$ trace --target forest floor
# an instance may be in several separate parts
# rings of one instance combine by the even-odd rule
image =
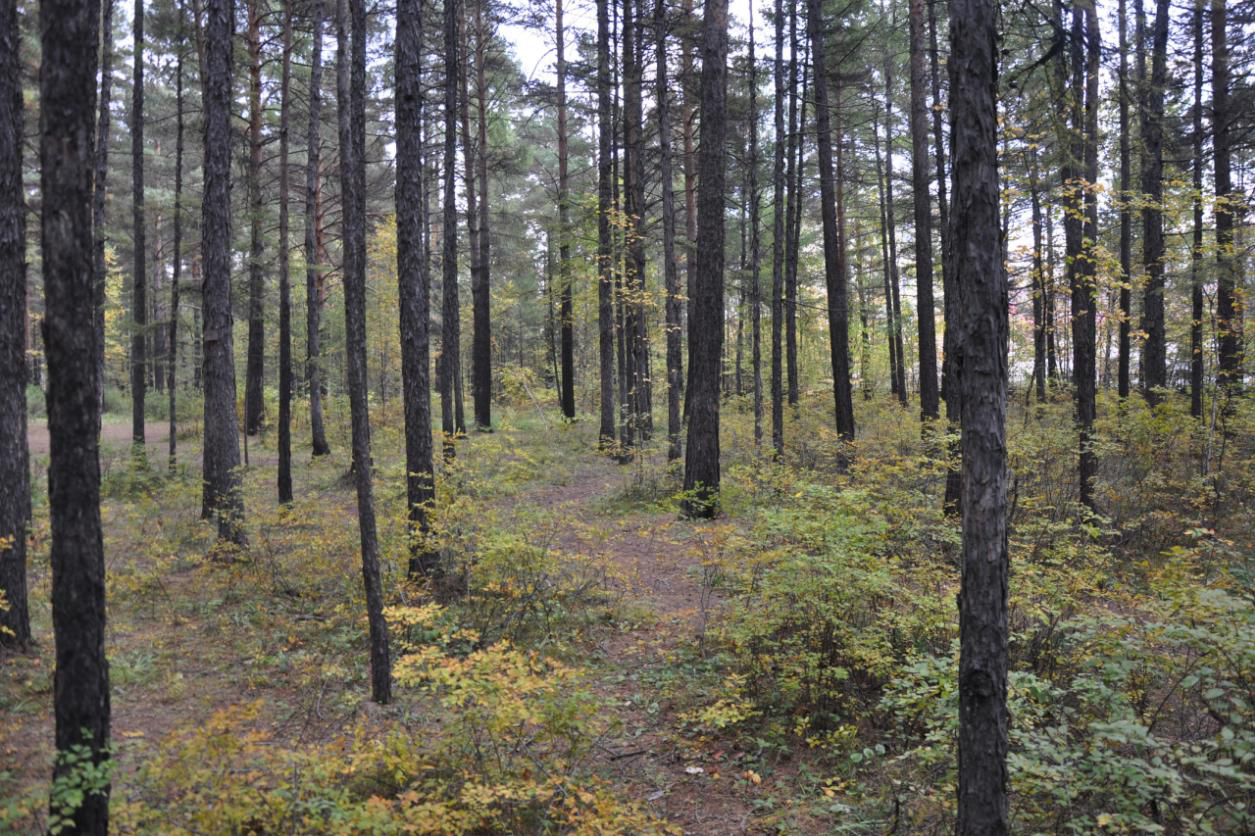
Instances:
[[[163,475],[165,423],[149,424],[149,469],[138,471],[129,462],[129,423],[112,415],[105,423],[102,460],[109,609],[108,653],[113,687],[113,736],[121,767],[114,783],[114,807],[142,796],[154,779],[139,774],[195,732],[220,721],[238,723],[235,736],[260,735],[269,745],[310,746],[340,739],[362,721],[385,725],[414,706],[380,708],[366,702],[363,636],[344,635],[344,626],[360,620],[342,614],[336,629],[320,629],[329,611],[346,609],[324,582],[327,571],[355,580],[358,554],[351,520],[357,515],[341,437],[336,455],[321,460],[298,456],[296,513],[283,512],[273,500],[273,436],[252,444],[252,463],[245,473],[251,537],[250,555],[232,563],[206,560],[209,530],[198,518],[197,438],[180,440],[180,475]],[[488,499],[494,529],[542,524],[556,565],[572,561],[595,567],[594,626],[561,634],[565,656],[578,660],[609,721],[588,757],[588,768],[652,814],[696,835],[749,832],[756,800],[765,794],[746,754],[686,732],[665,687],[699,659],[702,634],[719,601],[702,563],[702,542],[713,525],[683,522],[660,500],[666,465],[658,454],[625,466],[594,452],[589,427],[506,417],[496,434],[473,434],[458,444],[458,466],[482,472],[456,476]],[[51,765],[53,646],[48,603],[46,473],[47,428],[34,420],[29,428],[36,499],[30,594],[38,644],[29,655],[0,657],[0,799],[27,800],[30,829],[40,828],[41,810],[31,802],[46,781]],[[382,460],[376,484],[385,547],[400,525],[396,428],[376,427],[376,449]],[[298,551],[325,559],[303,584]],[[403,563],[393,554],[385,570],[395,581]]]

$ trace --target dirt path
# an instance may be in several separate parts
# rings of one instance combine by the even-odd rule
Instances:
[[[46,419],[31,420],[28,426],[28,441],[31,455],[47,455],[50,450],[50,440]],[[131,441],[131,426],[129,422],[116,422],[108,421],[102,424],[101,438],[103,445],[117,447],[129,445]],[[145,422],[145,438],[147,446],[164,445],[167,441],[169,428],[167,422]]]
[[[627,477],[624,471],[600,459],[578,470],[568,484],[541,491],[528,497],[537,505],[549,509],[559,508],[602,538],[592,549],[616,571],[624,611],[635,614],[630,623],[616,625],[620,631],[605,636],[598,650],[602,660],[596,665],[595,688],[613,708],[619,732],[602,746],[597,765],[620,788],[646,805],[653,812],[680,826],[685,834],[735,834],[751,832],[753,793],[748,793],[730,753],[679,735],[680,722],[645,674],[668,664],[668,657],[695,638],[703,616],[700,562],[690,543],[695,524],[681,522],[668,513],[638,511],[615,517],[605,512],[605,502],[621,489]],[[563,549],[581,548],[585,543],[562,543]]]

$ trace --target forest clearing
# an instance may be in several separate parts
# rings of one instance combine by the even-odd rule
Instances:
[[[1053,0],[395,0],[0,0],[0,834],[325,834],[1239,834],[1255,832],[1255,421],[1248,317],[1255,148],[1255,4],[1250,0]]]

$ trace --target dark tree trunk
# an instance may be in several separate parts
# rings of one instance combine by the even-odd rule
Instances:
[[[783,56],[784,26],[783,0],[775,0],[774,12],[775,34],[775,51],[773,69],[774,87],[773,214],[772,252],[772,287],[771,310],[772,327],[771,392],[772,441],[775,457],[783,457],[783,316],[785,227],[784,214],[787,210],[785,188],[785,134],[784,107],[785,85]]]
[[[910,0],[909,13],[910,53],[910,94],[911,102],[910,125],[912,140],[912,176],[914,209],[919,367],[921,417],[925,422],[940,418],[936,352],[935,309],[933,290],[932,225],[929,187],[928,108],[925,89],[926,79],[924,0]]]
[[[1242,315],[1237,264],[1234,252],[1234,199],[1231,178],[1231,131],[1229,50],[1227,38],[1227,13],[1225,0],[1211,0],[1212,32],[1212,122],[1215,188],[1217,207],[1215,213],[1217,268],[1217,326],[1219,347],[1217,382],[1232,394],[1240,392],[1243,385],[1243,370]],[[1232,407],[1229,399],[1225,409]]]
[[[896,236],[895,204],[893,186],[893,124],[891,91],[893,87],[892,59],[887,50],[884,65],[885,92],[884,97],[885,114],[884,201],[885,220],[888,240],[889,300],[892,304],[890,319],[896,359],[896,393],[902,406],[906,406],[908,397],[900,296],[900,277]]]
[[[615,382],[613,272],[613,252],[611,236],[612,188],[612,121],[610,69],[610,41],[608,0],[597,0],[598,40],[597,84],[598,106],[598,313],[600,412],[599,445],[603,450],[612,448],[616,441],[615,418]]]
[[[1191,350],[1190,373],[1191,415],[1197,419],[1203,418],[1204,392],[1204,358],[1203,337],[1204,293],[1202,272],[1203,246],[1203,214],[1202,191],[1203,169],[1203,100],[1204,8],[1202,0],[1195,0],[1192,25],[1194,45],[1193,64],[1194,76],[1193,80],[1192,141],[1193,234],[1190,265],[1191,285]]]
[[[961,404],[962,464],[962,557],[960,611],[958,833],[963,836],[1009,834],[1007,673],[1008,661],[1008,567],[1005,419],[1008,370],[1008,291],[1001,261],[996,117],[997,15],[993,0],[950,0],[950,104],[953,163],[953,247],[955,282],[959,295],[956,311],[962,318],[954,344]]]
[[[230,180],[231,44],[234,13],[234,0],[206,0],[205,55],[203,80],[204,172],[201,231],[203,270],[202,304],[203,318],[204,436],[203,453],[203,516],[216,518],[219,537],[238,544],[244,544],[244,506],[239,474],[240,456],[236,410],[236,392],[231,294]]]
[[[41,241],[45,307],[42,334],[48,369],[47,410],[51,450],[48,479],[51,525],[52,615],[55,638],[54,711],[57,758],[54,765],[54,781],[83,768],[68,756],[77,747],[87,747],[92,763],[106,769],[109,758],[110,689],[105,649],[105,570],[100,511],[100,479],[96,385],[92,204],[99,4],[96,0],[45,0],[39,6],[41,39],[40,100]],[[65,830],[81,834],[105,834],[108,830],[109,785],[85,792]],[[5,39],[19,30],[14,24],[0,29]],[[21,77],[15,73],[4,76],[11,83]]]
[[[792,93],[790,99],[787,187],[789,191],[786,224],[785,312],[786,326],[786,363],[788,386],[788,403],[796,405],[799,399],[799,377],[797,351],[797,324],[798,268],[800,248],[802,209],[805,198],[801,185],[805,158],[805,129],[809,82],[809,39],[802,62],[802,76],[800,101],[797,95],[797,69],[799,49],[796,30],[797,8],[795,4],[790,13],[790,36],[792,51],[790,75]]]
[[[559,178],[558,210],[559,214],[559,266],[560,300],[559,308],[561,351],[561,380],[560,397],[563,414],[568,419],[575,419],[574,382],[574,327],[573,294],[570,266],[569,188],[566,89],[565,36],[562,0],[555,0],[555,30],[557,50],[558,110],[557,114]]]
[[[1028,150],[1029,187],[1032,218],[1033,251],[1032,300],[1034,361],[1033,368],[1033,380],[1035,384],[1037,400],[1043,403],[1046,399],[1046,324],[1044,311],[1045,291],[1045,274],[1043,258],[1041,189],[1038,164],[1038,153],[1035,147]]]
[[[894,318],[892,284],[892,261],[890,255],[882,159],[880,148],[877,112],[874,107],[873,114],[873,141],[875,156],[877,189],[879,204],[879,216],[884,300],[885,304],[887,345],[890,377],[891,394],[896,397],[900,395],[899,382],[899,361],[894,333]]]
[[[675,249],[675,210],[671,148],[670,95],[667,66],[665,4],[662,0],[656,0],[654,14],[656,65],[656,90],[659,131],[659,165],[662,199],[663,264],[664,270],[668,424],[668,460],[679,459],[682,453],[682,429],[681,402],[683,386],[681,331],[682,303]]]
[[[279,503],[289,503],[293,500],[291,466],[291,410],[292,386],[290,273],[289,242],[289,146],[292,31],[292,0],[284,0],[279,141],[279,241],[278,257],[279,277],[279,359],[278,454],[277,490]]]
[[[724,279],[724,191],[726,151],[727,0],[705,0],[702,36],[700,139],[698,169],[698,229],[694,294],[689,322],[689,351],[690,395],[688,436],[686,445],[683,513],[690,517],[712,517],[717,511],[720,480],[719,441],[719,383],[723,336]]]
[[[644,176],[641,60],[636,46],[641,30],[634,7],[636,0],[623,0],[624,128],[624,182],[627,265],[625,280],[625,348],[628,370],[630,417],[633,438],[642,443],[649,440],[652,433],[652,424],[646,325],[645,274],[645,243],[643,231],[644,198]]]
[[[430,276],[424,253],[425,164],[421,128],[424,119],[425,99],[422,84],[423,25],[421,0],[401,0],[397,8],[396,77],[397,170],[396,194],[401,347],[405,421],[407,506],[410,529],[410,551],[408,573],[410,579],[435,578],[439,569],[438,552],[425,541],[430,529],[428,511],[435,497],[429,367]]]
[[[93,261],[95,305],[97,407],[99,416],[104,413],[105,367],[105,315],[107,270],[105,259],[105,214],[107,190],[108,152],[111,118],[110,106],[113,54],[113,15],[115,0],[104,0],[102,4],[100,67],[100,91],[96,139],[96,153],[92,200],[93,204],[94,254]]]
[[[957,377],[957,370],[953,361],[959,314],[957,310],[958,289],[954,282],[953,255],[951,244],[951,231],[946,186],[945,148],[942,116],[945,105],[942,98],[939,67],[938,30],[936,7],[940,0],[928,0],[930,48],[930,67],[933,107],[933,131],[938,197],[944,300],[943,304],[945,331],[943,337],[942,386],[941,396],[944,401],[946,420],[952,434],[948,447],[950,465],[947,470],[943,508],[947,514],[955,515],[960,512],[961,492],[960,444],[957,433],[960,417],[959,387]]]
[[[466,62],[459,77],[460,95],[459,114],[462,145],[464,192],[465,196],[472,298],[472,322],[477,328],[475,306],[478,302],[477,290],[481,281],[482,265],[480,193],[475,182],[479,172],[476,142],[471,133],[470,57],[472,53],[470,29],[466,19],[466,6],[464,1],[459,8],[459,35],[461,52]],[[476,347],[473,334],[472,355],[472,389],[473,409],[477,409],[478,401],[477,381],[474,352]],[[460,433],[463,429],[462,421],[457,418],[455,408],[456,425]],[[460,384],[460,356],[459,352],[459,374],[456,380]],[[460,406],[461,398],[459,394],[458,401]]]
[[[759,164],[758,153],[757,61],[755,49],[755,30],[753,14],[753,0],[749,0],[749,61],[750,137],[749,162],[750,240],[751,281],[749,298],[751,330],[751,361],[753,372],[754,439],[756,449],[761,446],[762,430],[761,320],[760,251],[760,203],[757,177]]]
[[[1149,86],[1144,92],[1141,120],[1142,170],[1142,189],[1147,203],[1142,211],[1143,229],[1143,259],[1147,277],[1143,303],[1143,318],[1142,329],[1146,336],[1143,348],[1143,386],[1146,398],[1152,406],[1159,401],[1161,393],[1155,392],[1167,385],[1164,301],[1163,161],[1164,88],[1167,79],[1166,54],[1169,20],[1169,0],[1157,0],[1155,21],[1152,32],[1152,65]]]
[[[855,432],[849,362],[847,294],[841,235],[838,226],[837,188],[833,168],[832,132],[830,126],[825,40],[821,0],[808,0],[807,6],[814,78],[816,132],[820,175],[825,271],[828,296],[828,315],[835,404],[836,428],[842,439],[852,442]]]
[[[177,461],[177,422],[176,409],[177,357],[179,313],[182,273],[182,199],[184,144],[183,80],[184,76],[184,16],[182,4],[176,4],[175,12],[178,17],[178,44],[176,51],[176,136],[172,274],[169,331],[168,380],[168,458],[171,471],[175,469]]]
[[[439,362],[439,387],[441,396],[443,444],[444,455],[448,458],[454,456],[454,441],[460,428],[457,421],[461,398],[456,379],[460,369],[457,254],[456,163],[456,133],[457,129],[459,74],[458,13],[457,0],[448,0],[445,5],[444,21],[445,83],[445,126],[443,172],[444,179],[442,312],[441,351]]]
[[[474,21],[476,29],[476,89],[478,140],[477,148],[478,186],[480,190],[479,211],[479,269],[478,282],[472,282],[473,321],[472,368],[474,410],[477,430],[491,431],[491,385],[492,381],[491,358],[491,276],[488,170],[487,103],[488,93],[485,68],[488,33],[483,16],[483,0],[477,0],[474,6]]]
[[[131,386],[132,390],[132,439],[139,455],[143,455],[143,446],[145,439],[145,400],[147,380],[146,344],[148,316],[146,292],[146,263],[144,159],[144,15],[143,0],[136,0],[133,15],[133,38],[134,42],[132,104],[130,120],[132,160],[133,216],[133,244],[134,266],[132,290]]]
[[[259,0],[247,0],[247,46],[250,64],[248,147],[248,213],[250,226],[248,330],[244,414],[245,430],[248,435],[256,435],[260,429],[264,411],[264,295],[261,174],[262,132],[261,76],[262,68],[261,21],[262,11]]]
[[[306,266],[306,379],[310,404],[312,455],[318,456],[330,454],[325,432],[322,401],[323,374],[320,352],[321,302],[325,265],[320,262],[319,231],[322,57],[322,40],[324,7],[322,2],[313,2],[311,8],[313,30],[309,98],[304,219],[304,251]]]
[[[345,297],[346,358],[352,429],[352,462],[356,489],[363,578],[368,617],[372,700],[382,705],[391,701],[391,671],[387,623],[384,619],[372,483],[372,465],[367,393],[365,333],[366,213],[365,186],[365,101],[366,39],[365,0],[348,0],[349,11],[346,16],[345,0],[337,0],[337,80],[343,232],[343,281]],[[351,21],[351,48],[348,29]]]
[[[0,609],[0,647],[26,648],[31,639],[26,575],[28,530],[31,516],[31,504],[26,392],[28,377],[26,350],[27,293],[25,201],[22,182],[24,117],[21,79],[20,34],[16,0],[0,0],[0,435],[7,439],[0,449],[0,539],[0,595],[7,605]]]
[[[1118,90],[1119,104],[1119,175],[1120,179],[1119,242],[1120,273],[1117,389],[1120,399],[1127,398],[1130,392],[1131,320],[1131,255],[1132,239],[1130,202],[1131,170],[1127,44],[1127,0],[1118,0],[1119,66]]]

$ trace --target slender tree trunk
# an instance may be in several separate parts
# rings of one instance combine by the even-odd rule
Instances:
[[[930,48],[930,71],[933,107],[932,114],[938,199],[944,299],[943,308],[944,326],[941,395],[945,405],[945,415],[951,434],[948,446],[948,466],[943,505],[946,514],[956,515],[960,512],[961,494],[960,439],[958,434],[961,410],[957,368],[953,361],[958,322],[960,314],[957,310],[958,289],[954,281],[952,239],[946,184],[945,146],[942,115],[945,107],[941,92],[936,6],[940,0],[928,0]]]
[[[1032,299],[1034,360],[1033,373],[1038,403],[1044,403],[1046,399],[1046,323],[1044,313],[1045,290],[1043,254],[1041,190],[1038,163],[1038,151],[1031,147],[1028,152],[1029,186],[1032,217],[1033,254]]]
[[[319,229],[321,125],[322,45],[324,6],[323,0],[316,0],[310,7],[313,28],[307,140],[304,221],[304,251],[306,267],[306,381],[309,394],[312,452],[314,457],[330,454],[324,424],[322,397],[323,378],[320,339],[322,305],[321,301],[325,266],[320,260]]]
[[[798,267],[800,251],[802,208],[805,198],[801,185],[805,158],[805,138],[806,108],[809,95],[809,37],[802,61],[798,61],[800,47],[797,36],[797,7],[795,3],[790,12],[791,67],[790,72],[792,94],[790,98],[788,168],[786,175],[788,194],[788,216],[786,220],[785,316],[786,322],[786,363],[788,386],[788,402],[794,406],[798,403],[800,390],[797,348]],[[802,66],[801,97],[797,96],[797,66],[800,62]]]
[[[751,280],[750,294],[751,346],[751,360],[753,371],[754,438],[756,450],[761,446],[762,430],[761,318],[760,253],[760,204],[757,175],[759,167],[757,85],[757,61],[755,49],[755,29],[753,13],[753,0],[749,0],[749,44],[750,126],[749,173]]]
[[[837,431],[844,441],[853,441],[855,430],[849,364],[847,293],[841,238],[837,214],[837,189],[833,169],[832,133],[830,125],[825,39],[821,0],[807,0],[808,20],[815,79],[815,113],[817,144],[819,159],[825,270],[828,295],[828,315]]]
[[[1006,705],[1009,631],[1007,612],[1009,564],[1006,521],[1007,498],[1005,418],[1007,394],[1008,294],[999,245],[996,102],[997,98],[997,15],[993,0],[950,0],[950,109],[953,161],[953,247],[955,282],[959,295],[956,311],[963,319],[954,342],[961,407],[962,461],[962,559],[960,611],[958,833],[962,836],[1009,834],[1008,717]]]
[[[51,450],[48,478],[51,523],[52,617],[55,640],[54,702],[56,757],[53,770],[54,781],[83,775],[84,763],[70,752],[84,746],[92,764],[108,773],[110,754],[110,690],[105,648],[105,569],[100,511],[100,478],[96,384],[92,204],[97,55],[100,5],[96,0],[44,0],[39,6],[41,42],[40,101],[41,240],[45,306],[42,333],[48,370],[47,411]],[[77,834],[107,834],[110,786],[106,777],[104,786],[85,792],[64,829]],[[6,12],[9,24],[0,28],[0,38],[16,47],[17,19]],[[14,106],[13,91],[21,75],[5,73],[7,110]],[[5,227],[12,231],[15,219],[10,200]],[[18,149],[4,161],[20,159]]]
[[[724,274],[724,187],[726,162],[727,0],[705,0],[702,36],[700,143],[698,167],[698,230],[694,293],[689,324],[690,411],[685,466],[683,514],[690,517],[712,517],[717,511],[720,480],[719,441],[719,366],[723,340]]]
[[[893,186],[893,123],[892,108],[893,70],[892,59],[887,50],[884,65],[885,93],[884,97],[885,111],[885,198],[886,227],[888,236],[890,287],[892,306],[892,336],[897,363],[896,369],[897,381],[896,391],[901,404],[905,407],[908,399],[900,294],[900,277],[896,236],[895,204]],[[895,15],[893,28],[897,28]]]
[[[649,440],[652,433],[652,424],[646,324],[645,273],[645,243],[642,224],[644,211],[644,177],[642,95],[642,67],[636,44],[642,30],[636,18],[635,0],[623,0],[624,117],[624,185],[628,266],[625,279],[627,298],[625,302],[625,350],[628,354],[629,390],[634,437],[642,443]]]
[[[177,389],[178,332],[182,270],[182,201],[184,142],[183,80],[184,76],[184,36],[185,28],[183,6],[177,2],[175,11],[178,18],[178,44],[176,50],[176,145],[174,204],[172,273],[169,332],[168,393],[168,458],[171,471],[175,469],[177,461]]]
[[[430,529],[428,511],[435,498],[429,368],[430,277],[424,253],[425,159],[421,132],[426,104],[422,84],[423,24],[421,0],[402,0],[397,8],[396,71],[397,173],[396,198],[398,240],[397,263],[400,309],[400,330],[405,421],[407,506],[410,529],[410,548],[408,574],[411,580],[438,577],[440,553],[426,542]]]
[[[929,188],[928,108],[925,91],[926,79],[924,0],[910,0],[909,13],[910,49],[910,77],[913,197],[915,216],[915,239],[919,368],[921,416],[924,421],[935,421],[940,415],[936,352],[935,309],[933,294],[932,224]]]
[[[774,12],[775,34],[775,51],[773,68],[774,88],[773,115],[774,119],[772,269],[771,319],[772,323],[771,390],[772,441],[775,457],[783,457],[784,436],[783,431],[783,318],[785,223],[784,214],[787,210],[785,188],[785,134],[784,107],[785,85],[783,56],[784,28],[783,0],[775,0]],[[864,332],[867,330],[864,316]]]
[[[457,254],[456,178],[455,173],[459,75],[458,0],[447,0],[444,13],[445,87],[445,116],[443,240],[442,321],[439,373],[442,413],[443,447],[445,458],[454,456],[454,440],[458,433],[456,401],[460,403],[457,381],[460,366]]]
[[[289,206],[290,194],[289,147],[293,0],[284,0],[283,19],[279,138],[279,237],[278,256],[279,278],[279,361],[278,452],[277,485],[278,501],[283,505],[293,500],[291,466],[291,410],[292,386],[290,272],[290,233]]]
[[[613,269],[613,250],[611,236],[612,190],[612,115],[610,81],[610,40],[608,0],[597,0],[598,37],[597,66],[598,134],[598,315],[600,407],[599,446],[605,451],[616,444],[615,416],[615,383]]]
[[[558,102],[557,111],[559,182],[558,208],[559,216],[559,269],[560,299],[559,308],[561,352],[561,376],[560,397],[563,414],[567,419],[575,419],[574,382],[574,320],[572,283],[570,269],[569,189],[566,86],[565,38],[562,0],[555,0],[555,35],[557,50],[557,64]]]
[[[203,375],[204,381],[203,516],[216,519],[219,538],[238,544],[244,544],[244,506],[239,473],[240,453],[236,412],[236,395],[231,294],[230,180],[231,34],[233,30],[234,0],[205,0],[205,55],[203,80],[204,174],[201,229],[203,272]]]
[[[1193,234],[1190,264],[1191,288],[1191,350],[1190,373],[1191,415],[1196,419],[1202,419],[1204,412],[1204,358],[1203,337],[1204,293],[1202,273],[1203,245],[1203,205],[1202,198],[1203,152],[1203,101],[1204,9],[1203,0],[1195,0],[1192,24],[1194,45],[1193,68],[1192,148]]]
[[[489,193],[488,184],[487,89],[485,69],[487,44],[489,35],[483,16],[483,0],[474,3],[474,20],[476,31],[476,88],[478,139],[477,154],[480,220],[479,225],[479,269],[478,283],[472,282],[473,321],[472,368],[474,410],[477,430],[491,431],[491,307]]]
[[[144,0],[136,0],[133,15],[133,73],[132,106],[130,122],[132,153],[133,223],[133,239],[134,269],[132,287],[131,383],[132,389],[132,439],[138,455],[143,455],[145,438],[145,399],[147,379],[146,343],[148,318],[145,271],[147,254],[145,238],[144,129]]]
[[[463,167],[472,296],[472,318],[474,323],[476,299],[483,269],[482,263],[480,193],[476,183],[479,173],[476,141],[471,134],[470,59],[472,53],[470,29],[466,19],[466,5],[464,1],[459,8],[459,22],[461,50],[466,62],[459,77],[460,93],[460,108],[459,113],[462,141]],[[473,410],[478,402],[474,352],[475,347],[473,334],[472,355],[472,388]],[[459,388],[456,394],[455,418],[459,434],[464,431],[463,421],[457,415],[462,400]],[[458,333],[459,353],[458,373],[455,378],[455,389],[461,386],[460,319],[459,315]]]
[[[363,576],[369,628],[372,701],[383,705],[391,701],[391,671],[387,623],[384,619],[372,485],[372,465],[367,393],[365,338],[365,222],[365,84],[366,46],[365,0],[348,0],[349,10],[346,15],[345,0],[337,0],[337,79],[344,259],[343,280],[345,295],[346,360],[352,422],[353,473],[355,478]],[[351,17],[351,45],[347,29],[350,23]]]
[[[1142,212],[1143,226],[1143,259],[1147,276],[1143,305],[1143,320],[1142,329],[1146,336],[1143,348],[1143,385],[1146,398],[1152,406],[1158,403],[1161,394],[1155,391],[1167,386],[1164,306],[1163,158],[1164,89],[1167,80],[1166,53],[1169,7],[1168,0],[1157,0],[1155,21],[1152,32],[1152,66],[1149,87],[1144,92],[1141,126],[1142,164],[1142,188],[1146,202]]]
[[[100,91],[98,117],[96,131],[96,156],[92,198],[94,239],[93,258],[96,343],[96,375],[98,416],[104,414],[104,392],[106,383],[105,364],[105,316],[107,269],[105,259],[105,214],[107,190],[108,152],[111,118],[110,105],[113,56],[113,15],[115,0],[103,0],[102,7],[100,65]]]
[[[256,435],[260,429],[264,411],[264,293],[262,221],[263,210],[261,184],[262,122],[261,88],[262,56],[261,33],[261,0],[247,0],[247,28],[246,39],[250,64],[249,107],[248,212],[250,227],[248,333],[244,412],[245,430],[248,435]]]
[[[0,596],[6,603],[0,610],[0,648],[25,648],[31,640],[26,572],[31,503],[26,391],[28,372],[26,351],[27,291],[25,202],[23,184],[23,134],[24,120],[21,78],[20,33],[16,0],[0,0],[0,434],[7,440],[0,447],[0,539]]]
[[[1128,398],[1130,390],[1131,325],[1132,239],[1130,201],[1131,169],[1127,43],[1127,0],[1118,0],[1119,59],[1118,95],[1119,99],[1119,173],[1120,179],[1119,246],[1120,273],[1117,389],[1120,399]]]
[[[897,343],[894,337],[894,320],[892,282],[892,261],[890,256],[883,170],[879,136],[879,126],[877,120],[877,108],[873,109],[873,139],[876,167],[876,179],[879,204],[880,237],[883,274],[883,291],[885,304],[887,345],[889,365],[891,394],[896,397],[900,397],[899,378],[899,358],[897,352]]]
[[[657,115],[659,127],[659,163],[662,206],[663,258],[665,293],[665,323],[668,419],[668,461],[679,459],[682,453],[682,429],[681,403],[683,383],[681,331],[682,301],[675,251],[675,209],[671,146],[670,95],[667,64],[667,31],[664,0],[656,0],[654,11]]]
[[[1232,394],[1240,393],[1243,384],[1242,304],[1234,245],[1235,196],[1232,189],[1231,174],[1231,147],[1230,76],[1226,0],[1211,0],[1212,34],[1212,124],[1216,205],[1215,215],[1217,266],[1217,326],[1219,347],[1217,382]]]

